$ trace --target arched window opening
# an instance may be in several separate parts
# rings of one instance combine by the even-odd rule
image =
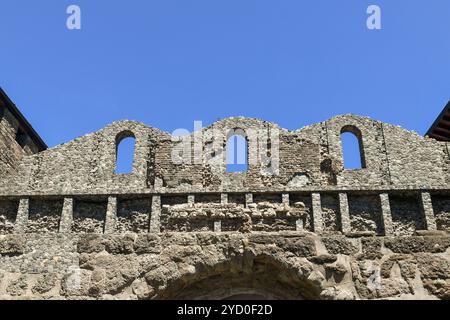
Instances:
[[[342,153],[343,159],[344,169],[361,169],[366,167],[364,151],[362,140],[361,132],[356,128],[352,126],[346,126],[341,131]]]
[[[239,129],[240,130],[234,130],[229,136],[227,140],[226,151],[226,162],[227,172],[248,172],[248,145],[245,133],[244,131]]]
[[[115,174],[130,174],[133,172],[133,168],[135,145],[135,138],[133,134],[129,133],[123,135],[119,135],[116,141],[116,165]]]

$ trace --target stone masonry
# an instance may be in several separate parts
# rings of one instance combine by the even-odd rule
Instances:
[[[353,115],[343,115],[294,131],[285,130],[272,123],[241,117],[221,120],[181,141],[162,131],[134,121],[118,121],[103,129],[58,146],[38,152],[35,146],[19,145],[16,134],[18,120],[4,109],[0,125],[0,299],[221,299],[246,295],[271,299],[450,299],[450,159],[447,142],[440,142],[388,124]],[[256,156],[246,172],[227,172],[224,160],[229,129],[243,131],[249,141],[248,154]],[[342,132],[351,132],[359,138],[364,166],[357,170],[345,170],[343,166],[341,136]],[[128,174],[115,174],[117,146],[125,136],[135,138],[133,170]],[[174,156],[186,140],[197,152],[189,152],[190,162],[176,163]],[[256,148],[248,134],[252,130],[259,133],[255,140],[259,146],[261,133],[270,139],[267,148]],[[266,173],[275,163],[279,166],[276,175]]]

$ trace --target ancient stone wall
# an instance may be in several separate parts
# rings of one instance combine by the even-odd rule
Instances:
[[[294,131],[288,131],[272,124],[254,119],[232,118],[219,121],[207,128],[188,136],[190,149],[186,150],[186,140],[178,141],[168,134],[136,122],[128,121],[117,122],[99,131],[37,154],[25,157],[17,163],[18,170],[17,174],[1,175],[0,193],[4,195],[25,194],[33,195],[110,194],[238,192],[304,191],[321,190],[440,189],[449,184],[449,157],[446,144],[429,138],[424,138],[403,129],[366,118],[348,115],[336,117],[322,123]],[[248,133],[249,144],[248,155],[256,161],[250,163],[246,174],[226,172],[225,155],[227,137],[236,127]],[[359,170],[344,170],[342,158],[341,132],[354,131],[360,136],[365,167]],[[116,149],[121,137],[133,135],[136,139],[133,170],[132,174],[115,174]],[[279,169],[275,174],[267,174],[275,166]]]
[[[450,245],[450,236],[442,234],[415,235],[408,237],[372,237],[350,238],[343,236],[319,236],[309,233],[283,231],[285,232],[221,233],[216,232],[143,234],[132,233],[109,235],[81,234],[36,234],[0,236],[0,299],[222,299],[238,294],[260,294],[266,298],[281,299],[450,299],[450,258],[448,252]]]
[[[270,298],[307,299],[449,298],[450,218],[449,157],[446,144],[368,118],[345,115],[294,131],[288,131],[268,122],[244,118],[225,119],[183,138],[175,138],[168,134],[134,121],[117,122],[99,131],[37,154],[23,155],[15,160],[13,172],[4,166],[0,179],[0,298],[134,299],[201,298],[225,298],[238,294],[258,294]],[[227,173],[225,159],[228,138],[238,130],[248,141],[248,171]],[[359,139],[364,168],[346,171],[343,166],[341,136],[342,132],[352,132]],[[125,137],[136,138],[132,173],[115,174],[118,143]]]

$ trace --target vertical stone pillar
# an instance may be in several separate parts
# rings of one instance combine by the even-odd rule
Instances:
[[[381,193],[380,196],[380,200],[382,212],[382,222],[384,230],[385,236],[392,236],[393,234],[393,227],[391,211],[388,193]]]
[[[189,202],[187,203],[193,205],[195,202],[195,195],[188,195],[187,201]]]
[[[246,232],[251,232],[251,231],[253,227],[252,214],[246,214],[246,220],[242,228]],[[249,208],[252,203],[253,205],[253,194],[249,193],[245,195],[245,202],[246,208]]]
[[[314,232],[318,233],[323,231],[323,222],[321,202],[321,197],[320,193],[312,193],[311,195],[312,199],[312,203],[313,221],[313,228]]]
[[[304,224],[302,219],[298,219],[297,221],[296,219],[296,231],[303,231],[304,229]]]
[[[218,221],[214,221],[214,232],[221,232],[221,220],[216,220]],[[221,196],[221,204],[228,204],[228,194],[226,193],[222,193]]]
[[[253,203],[253,194],[249,193],[245,195],[246,206],[247,206],[252,203]]]
[[[161,206],[161,196],[155,194],[152,198],[151,210],[150,223],[150,233],[159,233],[160,231],[160,226]]]
[[[15,223],[14,230],[15,233],[24,233],[26,230],[28,224],[29,212],[29,202],[30,202],[28,198],[23,198],[21,199],[20,200],[18,210]]]
[[[344,234],[350,232],[351,230],[350,219],[348,202],[348,198],[347,193],[339,193],[339,201],[340,215],[342,231]]]
[[[221,204],[228,204],[228,194],[226,193],[222,193],[221,196]]]
[[[285,193],[283,194],[282,195],[282,205],[283,203],[285,207],[289,207],[290,205],[290,197],[289,193]],[[296,231],[303,231],[304,229],[304,223],[302,218],[300,218],[296,220]]]
[[[421,203],[422,211],[424,215],[426,225],[426,229],[429,230],[437,230],[435,218],[431,197],[429,192],[421,192]]]
[[[111,197],[108,197],[108,201],[107,208],[105,225],[104,232],[106,234],[114,233],[115,232],[115,228],[117,217],[117,197],[113,196],[109,196]]]
[[[73,220],[73,198],[67,197],[66,197],[63,204],[62,213],[59,228],[59,232],[62,233],[66,233],[71,231],[72,224]]]
[[[290,205],[290,198],[288,193],[284,194],[282,194],[282,203],[286,205]]]

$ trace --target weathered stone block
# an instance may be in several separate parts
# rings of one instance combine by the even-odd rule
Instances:
[[[5,236],[0,236],[0,255],[19,255],[24,253],[25,247],[25,239],[23,236],[19,235],[7,235]]]
[[[103,237],[102,235],[92,234],[87,234],[85,235],[81,235],[78,241],[77,246],[77,252],[82,253],[89,253],[100,252],[104,250],[105,250],[105,246]]]
[[[368,259],[372,260],[381,258],[382,256],[381,250],[382,244],[382,240],[378,238],[362,238],[361,240],[362,250],[362,254],[358,255],[358,259]]]
[[[134,249],[137,254],[142,254],[159,253],[161,250],[161,242],[160,237],[154,234],[141,234],[139,235],[138,235],[134,244]]]
[[[106,237],[104,242],[106,251],[113,254],[128,254],[133,253],[134,249],[134,244],[136,236],[135,234],[127,234],[123,235],[110,235]]]
[[[6,288],[6,291],[12,296],[21,296],[25,294],[27,289],[28,289],[28,280],[26,275],[21,275],[18,279],[11,281]]]
[[[332,263],[336,261],[337,259],[338,258],[334,255],[323,254],[323,255],[308,257],[308,260],[316,264],[321,264]]]
[[[330,254],[341,254],[350,255],[354,254],[358,252],[358,248],[353,245],[353,243],[348,240],[344,237],[325,237],[321,239],[327,250]]]
[[[425,237],[413,236],[411,237],[385,238],[384,245],[389,249],[396,253],[408,253],[429,252],[436,253],[441,252],[445,252],[448,247],[450,247],[450,237]]]
[[[32,292],[35,294],[44,294],[50,291],[55,287],[57,278],[56,274],[44,274],[40,276],[39,276],[38,280],[32,288]]]
[[[314,240],[311,238],[303,237],[299,237],[301,238],[287,238],[284,243],[279,244],[282,249],[293,253],[297,256],[300,257],[304,257],[313,256],[317,254]]]
[[[426,253],[422,254],[417,254],[416,257],[417,261],[424,287],[428,290],[429,293],[441,299],[450,299],[450,266],[449,262],[445,258],[438,256]]]

